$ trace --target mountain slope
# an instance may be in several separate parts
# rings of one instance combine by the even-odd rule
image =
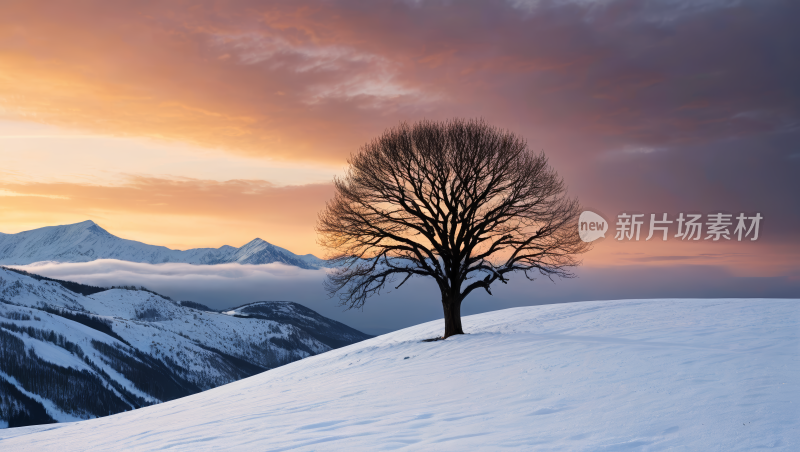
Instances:
[[[55,282],[72,292],[78,293],[82,295],[89,295],[107,290],[106,288],[88,285],[75,282],[62,280],[46,277],[28,272],[23,270],[10,267],[1,267],[10,271],[25,275],[40,281],[48,281]]]
[[[324,267],[325,261],[312,255],[298,256],[284,249],[257,238],[239,248],[225,245],[219,248],[200,248],[181,251],[119,238],[109,233],[91,221],[69,225],[46,227],[14,234],[0,234],[0,264],[15,265],[23,265],[44,261],[67,262],[87,262],[99,259],[112,259],[153,264],[173,262],[210,265],[226,263],[261,264],[278,262],[307,269]]]
[[[339,345],[317,339],[334,335],[344,345],[371,337],[305,309],[301,318],[293,320],[290,313],[300,309],[294,303],[276,302],[275,308],[288,314],[281,320],[243,317],[196,309],[146,291],[111,289],[85,296],[69,291],[59,282],[44,280],[0,268],[0,425],[12,426],[93,418],[171,400],[238,380],[290,362],[330,350]],[[341,335],[344,327],[348,335]]]
[[[645,450],[748,451],[764,448],[787,451],[800,450],[800,300],[632,300],[562,304],[510,309],[463,318],[466,334],[435,342],[420,342],[441,333],[441,321],[426,323],[286,365],[249,378],[182,399],[118,415],[70,424],[0,431],[0,445],[13,450],[115,450],[119,449],[222,450],[521,450],[606,451]]]
[[[331,319],[327,318],[308,308],[297,303],[281,301],[264,301],[245,305],[226,312],[226,314],[247,317],[257,319],[265,319],[290,324],[300,329],[321,342],[333,348],[337,348],[363,340],[363,333]]]

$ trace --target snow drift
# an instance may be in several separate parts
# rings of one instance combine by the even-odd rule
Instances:
[[[641,300],[589,302],[510,309],[463,318],[468,334],[434,342],[421,342],[442,333],[442,321],[427,323],[314,356],[249,378],[188,397],[108,417],[72,423],[10,429],[0,432],[0,448],[18,450],[113,450],[123,449],[226,450],[545,450],[594,451],[647,450],[748,451],[760,448],[800,451],[800,300],[719,299],[711,300]]]

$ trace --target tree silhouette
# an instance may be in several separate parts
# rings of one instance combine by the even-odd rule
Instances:
[[[446,122],[422,121],[412,124],[402,123],[366,145],[348,159],[349,167],[344,177],[334,179],[335,196],[318,216],[317,230],[320,244],[333,254],[335,268],[329,273],[325,286],[331,296],[339,295],[340,304],[350,308],[361,308],[369,296],[378,294],[397,278],[402,278],[398,288],[413,276],[434,278],[440,290],[445,322],[444,338],[463,333],[461,322],[461,303],[473,290],[482,289],[491,294],[491,285],[499,280],[506,284],[511,273],[521,272],[531,281],[536,273],[548,277],[574,277],[569,269],[580,264],[577,256],[589,248],[578,236],[577,220],[581,210],[578,200],[567,198],[563,181],[549,165],[544,153],[535,154],[528,149],[525,141],[512,133],[488,125],[482,120],[454,119]]]

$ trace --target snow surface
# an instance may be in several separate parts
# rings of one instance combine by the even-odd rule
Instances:
[[[589,302],[518,308],[465,317],[462,322],[468,334],[434,342],[420,342],[441,334],[442,321],[427,323],[304,359],[243,380],[188,397],[108,417],[72,423],[0,430],[0,448],[7,450],[210,450],[527,450],[612,451],[635,450],[749,451],[757,449],[800,450],[800,300],[715,299],[711,300],[638,300]]]
[[[301,256],[257,238],[239,248],[226,245],[219,248],[200,248],[181,251],[119,238],[109,233],[90,220],[75,224],[45,227],[15,234],[0,234],[0,264],[23,265],[42,262],[88,262],[100,259],[113,259],[154,264],[172,262],[209,265],[226,263],[259,264],[278,262],[303,268],[312,269],[324,267],[327,262],[310,254]]]

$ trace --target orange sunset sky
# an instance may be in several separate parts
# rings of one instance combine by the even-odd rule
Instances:
[[[390,126],[425,118],[478,117],[525,137],[531,149],[544,151],[575,197],[613,223],[619,213],[760,213],[764,217],[758,242],[615,242],[612,229],[584,259],[587,266],[663,266],[692,264],[718,266],[733,275],[800,280],[800,201],[800,61],[796,53],[800,4],[793,2],[504,1],[500,2],[373,1],[283,2],[241,1],[42,2],[0,1],[0,233],[92,220],[116,236],[174,248],[241,246],[256,236],[297,253],[324,255],[313,232],[317,214],[332,195],[331,178],[343,173],[348,155]]]

